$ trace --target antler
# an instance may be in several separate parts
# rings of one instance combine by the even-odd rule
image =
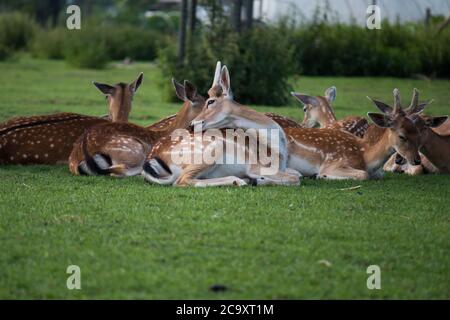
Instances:
[[[393,113],[396,113],[402,110],[401,104],[400,101],[400,94],[398,89],[396,87],[393,91],[394,97],[394,104]]]
[[[411,103],[408,109],[413,109],[417,107],[419,102],[419,92],[417,88],[414,88],[413,90],[413,94],[412,98]]]
[[[413,91],[413,95],[410,106],[405,110],[408,115],[421,113],[427,105],[433,102],[433,100],[429,100],[421,103],[419,103],[419,93],[418,89],[414,88]]]

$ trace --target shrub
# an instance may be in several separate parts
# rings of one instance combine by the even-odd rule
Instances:
[[[70,65],[81,68],[90,68],[103,69],[110,60],[110,56],[107,47],[106,42],[103,35],[100,31],[100,29],[94,30],[88,28],[68,33],[64,45],[64,56],[66,60]]]
[[[294,72],[291,48],[286,38],[279,36],[285,31],[278,28],[255,28],[250,32],[246,32],[237,39],[238,49],[230,59],[229,64],[233,82],[236,83],[234,89],[234,93],[238,100],[247,103],[278,105],[286,104],[290,99],[289,93],[291,90],[288,79]]]
[[[158,47],[162,45],[166,40],[156,32],[137,27],[126,25],[113,27],[112,26],[104,27],[105,35],[105,43],[112,59],[118,60],[119,59],[123,59],[127,57],[137,60],[154,60],[157,56]]]
[[[35,33],[38,27],[32,19],[21,13],[14,12],[12,13],[6,13],[0,14],[0,59],[6,58],[16,51],[21,50],[26,48],[32,40]]]
[[[193,82],[201,93],[206,93],[211,84],[215,64],[218,59],[230,69],[233,93],[237,101],[244,103],[280,105],[288,101],[290,88],[288,82],[288,77],[292,74],[291,61],[291,51],[286,38],[279,37],[280,30],[276,28],[255,28],[239,35],[229,30],[219,32],[220,28],[212,28],[203,32],[200,36],[189,40],[187,47],[186,59],[183,65],[178,65],[174,47],[170,47],[160,52],[160,64],[166,80],[164,85],[169,97],[175,98],[168,79],[174,77],[179,80],[187,79]]]
[[[310,25],[304,25],[287,33],[291,40],[294,50],[294,57],[296,72],[300,74],[311,75],[376,76],[387,76],[406,77],[420,73],[429,75],[434,74],[445,76],[449,76],[448,66],[450,62],[449,56],[450,48],[450,39],[448,30],[438,37],[432,28],[426,31],[422,24],[415,23],[400,25],[392,25],[386,22],[382,24],[381,30],[370,30],[354,25],[327,24],[322,22]]]
[[[175,14],[157,15],[147,18],[145,22],[146,26],[146,29],[151,30],[163,34],[176,34],[179,28],[179,16],[177,11]]]
[[[40,58],[53,59],[64,59],[64,46],[65,38],[69,31],[63,28],[56,28],[54,29],[42,31],[37,33],[31,46],[31,51],[33,55]]]
[[[12,53],[10,49],[5,46],[4,44],[0,43],[0,61],[4,60],[10,57]]]
[[[38,32],[31,46],[31,50],[34,56],[43,58],[56,59],[64,58],[73,66],[89,68],[103,68],[109,60],[121,60],[128,57],[134,60],[154,60],[157,56],[158,48],[168,41],[168,39],[150,30],[147,30],[141,27],[135,27],[127,25],[112,26],[108,25],[99,25],[91,21],[84,24],[81,30],[70,31],[64,28],[60,28],[45,30]]]

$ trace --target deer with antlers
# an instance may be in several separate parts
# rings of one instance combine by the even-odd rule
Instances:
[[[249,183],[259,185],[299,185],[300,177],[297,172],[287,169],[286,139],[282,128],[278,123],[265,115],[257,112],[256,117],[252,119],[252,129],[269,129],[271,136],[263,136],[258,131],[247,132],[242,136],[234,131],[230,135],[224,134],[227,128],[247,128],[244,122],[237,126],[229,126],[228,119],[220,119],[217,123],[214,118],[209,122],[200,119],[206,119],[212,113],[238,108],[244,112],[254,112],[250,108],[240,105],[233,101],[228,70],[218,62],[212,86],[208,92],[209,97],[201,113],[190,123],[195,132],[183,132],[184,136],[175,133],[159,141],[152,150],[144,166],[143,175],[148,182],[159,184],[168,184],[178,186],[194,186],[198,187],[236,185],[240,187]],[[266,150],[271,157],[263,163],[256,149]],[[201,131],[195,133],[196,125],[200,125]],[[210,155],[212,161],[206,160],[205,155]],[[247,139],[254,143],[246,143]],[[181,157],[187,161],[179,161]]]
[[[384,167],[385,171],[405,173],[412,175],[418,175],[425,172],[434,173],[450,173],[450,152],[446,152],[450,150],[450,128],[448,116],[431,117],[421,114],[425,108],[432,101],[426,101],[419,104],[419,91],[414,88],[412,100],[409,107],[405,109],[405,113],[411,118],[418,128],[421,135],[421,143],[420,154],[422,163],[419,165],[412,165],[405,161],[403,157],[397,153],[392,156],[386,163]],[[388,109],[389,107],[378,102],[383,109]],[[431,162],[426,153],[432,158]]]
[[[417,127],[418,127],[421,134],[421,139],[422,139],[420,151],[427,160],[437,169],[437,173],[450,174],[450,135],[441,135],[435,132],[434,128],[438,128],[446,122],[449,116],[440,116],[436,117],[426,116],[421,116],[417,115],[410,116]]]
[[[380,114],[374,113],[368,114],[377,126],[372,127],[367,133],[363,140],[349,133],[334,129],[298,128],[285,128],[284,132],[287,139],[285,144],[287,148],[280,147],[280,155],[287,151],[285,162],[288,168],[293,169],[305,176],[316,176],[329,179],[365,179],[375,176],[384,163],[392,154],[395,150],[401,154],[410,162],[417,164],[421,161],[418,153],[419,141],[419,132],[411,120],[407,118],[401,108],[399,93],[395,88],[394,93],[395,104],[392,112]],[[207,107],[191,124],[201,123],[204,129],[213,128],[273,128],[273,121],[261,113],[233,102],[230,89],[228,72],[226,68],[222,72],[220,87],[214,85],[209,92],[210,97],[207,101]],[[170,176],[163,166],[156,166],[162,174]],[[193,172],[193,175],[202,176],[202,170]],[[146,172],[152,177],[152,167]],[[157,165],[158,160],[152,163]],[[171,167],[166,165],[166,169]],[[175,171],[179,172],[179,167]]]
[[[184,101],[183,106],[175,116],[168,117],[146,128],[129,123],[107,123],[94,126],[88,129],[80,138],[71,155],[69,163],[70,171],[74,174],[124,176],[130,176],[140,174],[145,160],[151,149],[157,141],[177,128],[184,128],[189,126],[190,122],[202,109],[205,99],[197,93],[196,88],[188,80],[182,85],[172,79],[177,96]]]
[[[23,117],[11,119],[0,126],[0,164],[62,164],[67,162],[75,142],[83,133],[88,128],[94,125],[110,122],[106,119],[102,118],[71,113],[58,113],[60,114],[27,117]],[[113,86],[105,84],[94,82],[93,83],[99,90],[107,96],[109,108],[109,120],[119,122],[128,120],[128,115],[131,108],[131,98],[139,86],[144,75],[141,73],[136,80],[129,84],[120,83]],[[123,101],[129,101],[129,103],[123,103]]]
[[[348,116],[340,120],[337,119],[332,108],[332,104],[336,98],[336,87],[332,86],[325,91],[325,96],[316,96],[316,97],[296,92],[291,92],[291,95],[295,97],[303,106],[304,118],[302,125],[308,128],[312,128],[318,125],[320,128],[335,129],[342,130],[353,134],[361,138],[363,137],[369,126],[368,122],[365,118],[356,116]]]

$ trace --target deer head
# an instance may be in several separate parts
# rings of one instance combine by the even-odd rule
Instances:
[[[382,113],[382,114],[369,112],[368,115],[371,120],[379,127],[389,130],[388,143],[391,146],[412,165],[419,165],[421,162],[420,156],[418,150],[421,144],[421,139],[419,130],[407,116],[400,103],[400,95],[398,89],[394,89],[394,107],[392,108],[383,102],[370,98]]]
[[[414,114],[410,116],[409,117],[416,126],[419,131],[421,135],[421,146],[427,140],[430,133],[431,132],[427,129],[433,128],[437,128],[446,122],[448,118],[448,116],[432,116],[424,115]]]
[[[325,91],[325,96],[316,96],[316,97],[303,94],[295,92],[290,92],[303,106],[304,116],[303,125],[310,128],[318,125],[323,126],[337,120],[331,107],[336,97],[336,87],[332,86]]]
[[[141,84],[143,79],[143,73],[140,73],[137,79],[129,84],[123,83],[119,83],[113,86],[106,84],[95,82],[92,83],[106,96],[109,108],[109,117],[112,122],[128,122],[129,114],[131,110],[131,102],[134,95],[137,90]]]
[[[427,105],[431,104],[433,100],[431,100],[419,103],[419,91],[414,87],[412,100],[410,105],[405,111],[406,115],[411,119],[418,129],[421,134],[422,141],[426,141],[428,134],[428,128],[436,128],[443,124],[447,120],[448,116],[438,116],[436,117],[424,115],[422,113]]]
[[[240,128],[244,129],[249,128],[280,128],[275,122],[266,116],[248,107],[239,104],[233,100],[230,78],[228,70],[226,66],[221,67],[221,63],[217,62],[214,79],[211,87],[208,92],[209,96],[202,111],[191,123],[192,128],[196,125],[201,124],[203,130],[214,128]]]
[[[180,109],[172,126],[175,128],[187,128],[190,124],[193,119],[199,115],[203,108],[205,104],[205,98],[197,93],[196,87],[189,81],[185,80],[183,85],[179,83],[174,79],[172,79],[172,83],[174,87],[177,97],[183,101],[184,101],[182,108]]]

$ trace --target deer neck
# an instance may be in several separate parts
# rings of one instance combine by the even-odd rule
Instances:
[[[286,168],[287,158],[287,143],[286,136],[283,130],[279,124],[270,118],[265,115],[245,106],[239,106],[239,114],[232,114],[231,117],[234,128],[238,129],[238,128],[246,130],[247,129],[262,129],[267,130],[267,137],[268,147],[273,147],[279,150],[280,156],[280,168],[283,172]],[[279,138],[277,142],[280,146],[271,146],[272,136],[272,130],[276,130]]]
[[[129,109],[125,107],[123,107],[121,106],[117,112],[114,112],[110,111],[109,116],[109,117],[113,123],[114,122],[124,123],[128,122],[129,117]]]
[[[320,127],[323,127],[331,124],[337,121],[337,119],[332,109],[324,102],[323,101],[319,107],[321,112],[321,116],[318,120]]]
[[[363,139],[361,141],[362,147],[364,150],[364,158],[368,171],[372,172],[376,171],[383,166],[383,165],[395,151],[391,142],[391,131],[385,128],[381,128],[374,125],[371,125]]]
[[[189,118],[190,104],[189,102],[185,102],[182,107],[177,113],[175,119],[171,125],[167,127],[166,132],[170,133],[171,132],[176,129],[181,128],[187,128],[192,119]]]
[[[190,119],[188,114],[189,112],[190,104],[187,102],[185,102],[182,107],[177,113],[174,120],[168,126],[161,128],[148,128],[149,133],[155,137],[155,139],[159,139],[169,134],[175,130],[181,128],[187,128],[189,124],[192,119]]]

